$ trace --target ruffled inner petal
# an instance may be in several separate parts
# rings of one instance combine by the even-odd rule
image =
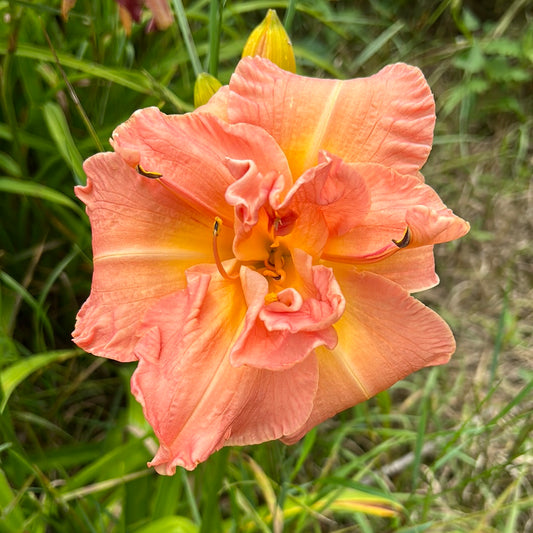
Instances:
[[[244,227],[244,231],[249,231],[258,221],[260,208],[270,205],[269,198],[283,194],[283,190],[287,189],[285,177],[272,172],[263,175],[259,173],[255,164],[253,161],[247,161],[227,160],[228,167],[237,181],[228,187],[225,194],[226,201],[235,208],[235,217]]]
[[[390,168],[373,164],[354,164],[353,166],[364,178],[370,193],[370,208],[366,217],[360,225],[343,235],[331,237],[322,255],[324,259],[355,264],[367,264],[382,260],[399,251],[399,247],[392,241],[400,242],[409,228],[410,236],[404,249],[420,246],[426,246],[453,239],[465,234],[468,230],[468,224],[448,210],[434,190],[419,180],[417,176],[404,175]],[[430,221],[433,229],[428,228]]]
[[[413,246],[418,246],[430,244],[437,244],[454,240],[464,236],[470,229],[469,223],[453,214],[452,210],[444,208],[437,210],[433,210],[427,206],[421,205],[409,210],[406,216],[406,222],[411,231],[412,236],[411,241]]]
[[[343,313],[345,301],[331,270],[321,265],[311,266],[311,257],[297,249],[294,253],[295,267],[300,276],[299,291],[292,288],[282,290],[276,295],[277,299],[270,303],[264,301],[269,289],[267,280],[258,273],[246,268],[241,269],[241,278],[248,309],[243,330],[230,353],[231,363],[237,367],[244,365],[257,368],[276,370],[288,368],[302,361],[318,346],[324,345],[331,349],[337,344],[337,336],[333,326]]]
[[[363,221],[370,209],[370,196],[364,179],[353,166],[347,165],[339,158],[322,150],[319,155],[319,164],[305,172],[296,182],[280,207],[278,211],[290,210],[295,211],[300,216],[310,210],[318,210],[322,215],[328,228],[329,236],[336,236],[345,234]]]
[[[344,164],[342,159],[322,151],[319,156],[319,164],[305,172],[295,183],[277,210],[280,215],[294,219],[290,237],[292,247],[301,249],[315,257],[320,257],[329,238],[342,235],[361,224],[366,216],[370,207],[370,198],[364,178],[349,165]]]

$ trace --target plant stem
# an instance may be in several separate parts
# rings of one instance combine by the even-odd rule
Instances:
[[[183,4],[181,0],[171,0],[175,11],[182,36],[196,77],[203,71],[203,69],[198,55],[190,29]]]
[[[289,2],[287,10],[285,14],[284,21],[283,23],[286,31],[290,36],[290,32],[292,24],[296,9],[296,1],[294,0],[289,0]]]
[[[210,0],[209,23],[209,55],[208,72],[216,78],[218,71],[220,40],[221,24],[224,5],[224,0]]]

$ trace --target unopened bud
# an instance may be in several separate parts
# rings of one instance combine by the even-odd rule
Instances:
[[[296,69],[294,51],[289,37],[277,15],[275,10],[270,9],[264,19],[252,32],[247,41],[243,50],[242,57],[251,56],[260,56],[268,59],[283,69],[294,73]]]
[[[204,72],[199,74],[196,80],[194,88],[194,104],[195,108],[199,107],[207,103],[214,94],[219,90],[222,85],[218,79],[207,73]]]

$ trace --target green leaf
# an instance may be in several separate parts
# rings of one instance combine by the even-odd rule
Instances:
[[[198,533],[198,527],[190,520],[184,517],[174,516],[167,516],[151,522],[145,526],[144,526],[139,529],[135,529],[132,533]]]
[[[0,469],[0,507],[1,511],[0,518],[0,532],[4,533],[16,533],[24,530],[23,529],[24,517],[20,509],[16,504],[16,496],[13,492],[9,484],[3,471]]]
[[[354,61],[353,66],[354,70],[360,67],[376,54],[381,48],[399,32],[404,28],[405,24],[401,21],[398,20],[384,31],[375,39],[367,45]]]
[[[85,184],[85,175],[83,169],[83,159],[72,137],[67,121],[61,108],[56,102],[47,102],[43,107],[43,112],[50,134],[53,139],[60,154],[64,160],[74,173],[77,184]]]
[[[33,182],[8,178],[0,178],[0,192],[5,192],[38,198],[64,206],[81,213],[80,207],[68,197],[62,193],[41,184]]]
[[[15,177],[20,177],[22,174],[19,164],[9,155],[3,152],[0,152],[0,168],[8,174]]]
[[[52,363],[64,361],[72,357],[82,354],[82,350],[77,349],[69,350],[52,351],[39,354],[24,358],[17,362],[2,370],[0,377],[0,383],[3,393],[3,397],[0,406],[0,413],[3,411],[11,394],[18,385],[32,373]]]

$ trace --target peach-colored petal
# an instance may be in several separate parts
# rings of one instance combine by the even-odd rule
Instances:
[[[408,247],[379,261],[370,263],[357,265],[357,270],[362,271],[369,271],[382,276],[400,285],[410,293],[429,289],[439,283],[439,279],[435,271],[435,266],[433,249],[432,245],[413,248]],[[329,266],[333,266],[335,271],[339,268],[351,268],[351,266],[331,263]]]
[[[469,223],[458,217],[449,209],[433,210],[425,205],[419,205],[411,209],[407,212],[406,219],[407,225],[410,229],[412,235],[411,240],[413,246],[425,245],[429,243],[433,244],[437,244],[454,240],[459,238],[467,234],[470,228]]]
[[[184,287],[184,271],[193,264],[212,261],[212,219],[193,209],[156,181],[142,176],[126,165],[116,153],[104,153],[93,156],[83,165],[88,177],[87,186],[76,188],[76,194],[86,205],[92,228],[93,242],[94,270],[91,295],[79,312],[73,337],[78,345],[94,354],[124,361],[133,360],[132,349],[138,338],[138,327],[144,313],[158,298]],[[219,246],[224,259],[231,250],[231,229],[222,237]]]
[[[393,169],[374,164],[354,164],[353,166],[365,179],[370,195],[370,209],[364,221],[347,234],[330,238],[323,254],[324,259],[357,264],[371,263],[385,258],[396,252],[401,253],[406,249],[400,250],[393,241],[401,241],[408,227],[410,232],[408,247],[425,246],[457,238],[465,234],[469,227],[467,223],[448,210],[434,190],[419,180],[417,176],[403,175]]]
[[[255,163],[251,161],[228,159],[226,163],[236,181],[227,188],[225,195],[226,200],[235,210],[235,238],[233,247],[235,255],[240,261],[259,261],[268,259],[270,246],[272,239],[271,229],[273,214],[272,204],[279,204],[279,198],[285,196],[292,182],[289,176],[273,171],[264,174],[260,173]]]
[[[416,173],[425,162],[431,149],[435,116],[433,96],[422,73],[418,68],[402,64],[389,65],[371,77],[344,81],[307,78],[284,71],[265,59],[256,57],[242,59],[230,81],[228,117],[232,123],[245,122],[261,126],[273,136],[286,154],[294,177],[317,164],[319,151],[325,150],[340,157],[346,162],[373,162],[392,167],[402,173]]]
[[[237,367],[244,365],[252,367],[273,370],[286,369],[304,360],[315,347],[323,345],[333,348],[338,341],[333,325],[342,314],[345,302],[331,270],[320,265],[311,267],[311,257],[302,253],[296,254],[301,256],[298,267],[306,289],[304,296],[291,287],[277,293],[277,300],[269,303],[264,303],[269,289],[268,283],[262,275],[245,267],[241,271],[242,285],[248,309],[243,329],[230,354],[231,363]]]
[[[278,439],[290,434],[297,430],[310,416],[318,385],[318,365],[316,355],[312,352],[302,361],[287,369],[275,371],[248,369],[248,372],[256,372],[256,379],[251,388],[242,410],[232,425],[231,433],[225,445],[239,445],[258,444],[269,440]]]
[[[233,209],[224,199],[225,190],[234,180],[225,163],[227,158],[253,160],[261,173],[267,174],[270,170],[285,174],[290,172],[284,155],[271,137],[264,130],[248,124],[229,125],[212,115],[204,113],[193,113],[186,115],[166,115],[153,107],[136,111],[129,120],[117,128],[113,134],[112,143],[115,150],[132,167],[139,165],[145,172],[161,174],[160,181],[182,198],[203,212],[222,218],[226,222],[233,220]]]
[[[265,206],[271,209],[278,205],[291,186],[292,181],[289,175],[285,175],[272,171],[265,174],[260,173],[254,161],[237,160],[227,159],[227,165],[236,180],[226,191],[225,197],[227,202],[235,208],[235,216],[244,226],[246,230],[250,230],[258,221],[259,210]]]
[[[163,299],[146,314],[144,322],[144,333],[135,350],[140,362],[132,378],[132,388],[160,442],[160,449],[150,464],[163,474],[173,474],[177,465],[191,470],[215,451],[229,442],[252,443],[279,438],[296,430],[309,416],[317,384],[317,370],[316,359],[311,359],[289,373],[234,367],[230,364],[228,354],[239,331],[246,310],[240,284],[227,281],[207,266],[190,269],[187,274],[187,288]],[[287,386],[292,382],[293,388]]]
[[[335,323],[343,313],[345,304],[344,297],[336,280],[332,270],[322,265],[312,265],[312,257],[297,248],[292,254],[295,268],[300,278],[298,286],[302,300],[301,304],[295,306],[291,309],[291,302],[296,303],[296,299],[286,294],[287,289],[278,293],[279,301],[275,301],[263,308],[260,313],[260,317],[269,331],[289,331],[293,333],[300,331],[319,331]]]
[[[311,267],[311,256],[296,249],[293,253],[295,268],[299,275],[298,291],[293,288],[282,289],[269,303],[265,301],[269,287],[263,276],[248,269],[243,269],[241,274],[243,287],[248,309],[244,328],[231,353],[231,363],[237,366],[244,365],[275,370],[289,367],[305,359],[313,348],[322,345],[332,348],[336,345],[337,337],[333,326],[343,313],[345,301],[331,270],[320,265]]]
[[[361,224],[367,215],[370,205],[370,198],[364,178],[351,166],[344,164],[341,159],[322,151],[319,155],[319,165],[308,170],[298,179],[278,209],[279,213],[295,213],[295,220],[290,239],[293,247],[299,248],[314,256],[320,256],[328,238],[345,234],[354,227]]]
[[[339,337],[338,346],[331,352],[322,347],[316,349],[319,366],[319,384],[312,415],[303,427],[284,440],[289,443],[295,442],[317,424],[343,410],[367,399],[421,368],[446,363],[455,350],[455,341],[447,324],[434,312],[412,297],[398,285],[372,273],[358,273],[354,270],[341,274],[338,280],[347,300],[345,313],[335,326]]]

